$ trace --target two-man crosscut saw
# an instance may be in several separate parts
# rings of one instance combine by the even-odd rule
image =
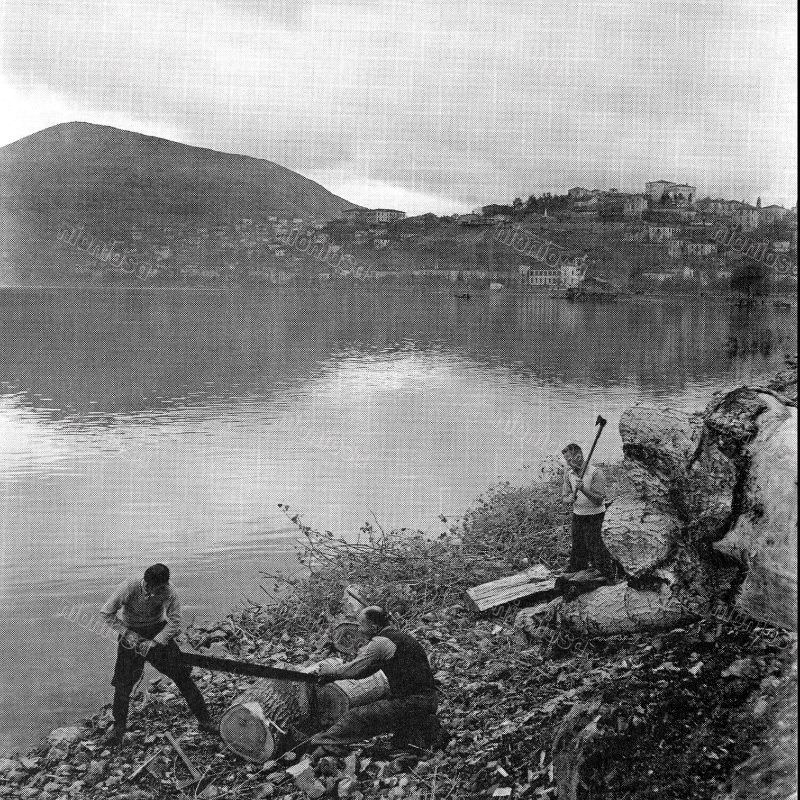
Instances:
[[[181,650],[181,659],[187,666],[194,666],[211,670],[227,672],[246,676],[268,678],[315,684],[319,683],[319,676],[314,673],[303,672],[295,669],[280,668],[263,664],[200,654]]]

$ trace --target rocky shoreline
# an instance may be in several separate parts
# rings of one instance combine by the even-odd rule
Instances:
[[[541,482],[527,487],[495,486],[446,535],[434,540],[408,531],[385,532],[366,524],[358,543],[348,544],[309,528],[287,508],[286,513],[305,536],[306,577],[283,583],[277,575],[266,592],[277,592],[275,602],[263,607],[253,602],[216,626],[194,626],[185,633],[187,643],[199,651],[292,666],[325,657],[329,629],[341,612],[342,583],[359,583],[369,601],[379,600],[427,647],[442,693],[441,716],[451,740],[445,748],[410,759],[387,753],[386,740],[366,745],[345,761],[324,760],[303,787],[287,771],[298,759],[291,754],[262,765],[248,764],[225,749],[222,741],[200,734],[180,697],[166,678],[153,681],[132,704],[129,734],[121,751],[106,750],[100,740],[112,721],[109,708],[73,727],[54,730],[46,743],[28,755],[0,759],[0,797],[70,800],[74,798],[297,798],[323,796],[368,800],[391,797],[427,800],[492,797],[625,799],[659,797],[674,800],[786,798],[795,791],[796,633],[740,613],[730,593],[666,625],[597,630],[583,624],[567,627],[575,608],[547,614],[531,626],[531,615],[510,607],[493,616],[477,616],[462,599],[465,588],[516,571],[529,562],[563,565],[569,545],[557,474],[543,474]],[[251,682],[234,676],[197,669],[194,673],[213,713],[219,715]],[[796,362],[769,388],[796,407]],[[203,776],[200,781],[178,789],[190,772],[164,736],[168,730]],[[653,571],[636,574],[636,591],[646,591]]]

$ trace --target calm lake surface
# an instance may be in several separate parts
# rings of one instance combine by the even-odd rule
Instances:
[[[158,560],[170,564],[183,595],[187,620],[220,618],[244,595],[263,601],[258,571],[292,570],[296,533],[276,505],[287,502],[313,525],[351,536],[373,511],[383,526],[443,530],[438,514],[459,514],[497,479],[522,480],[524,467],[536,464],[570,440],[590,443],[597,413],[610,420],[596,453],[606,461],[622,456],[617,426],[621,412],[638,400],[692,410],[704,406],[713,390],[747,381],[782,366],[783,354],[796,351],[795,312],[682,303],[572,304],[540,294],[483,296],[465,300],[429,290],[386,289],[312,294],[280,289],[253,297],[197,292],[92,292],[0,290],[0,752],[29,747],[54,727],[72,723],[110,700],[114,644],[58,615],[65,607],[97,608],[122,578]]]

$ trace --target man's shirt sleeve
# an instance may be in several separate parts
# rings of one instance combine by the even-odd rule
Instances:
[[[119,585],[116,591],[106,602],[101,609],[100,613],[106,624],[118,632],[123,634],[127,630],[117,615],[117,613],[129,597],[130,582],[126,581]]]
[[[563,482],[562,487],[562,497],[566,498],[572,495],[572,489],[570,481],[569,482],[568,467],[564,472]]]
[[[167,618],[167,622],[165,626],[153,639],[154,642],[161,645],[166,644],[180,632],[182,619],[181,607],[179,599],[173,591],[165,606],[165,613]]]
[[[383,663],[392,658],[396,651],[396,645],[386,637],[376,636],[369,641],[365,646],[361,648],[356,656],[352,661],[339,666],[323,668],[323,674],[336,675],[337,679],[358,679],[367,677],[378,671]]]

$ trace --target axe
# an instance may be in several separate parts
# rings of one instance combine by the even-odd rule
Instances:
[[[599,427],[596,435],[588,455],[584,462],[579,476],[582,480],[587,470],[591,458],[598,440],[607,422],[602,416],[598,415],[595,425]],[[577,498],[577,490],[573,495]]]

